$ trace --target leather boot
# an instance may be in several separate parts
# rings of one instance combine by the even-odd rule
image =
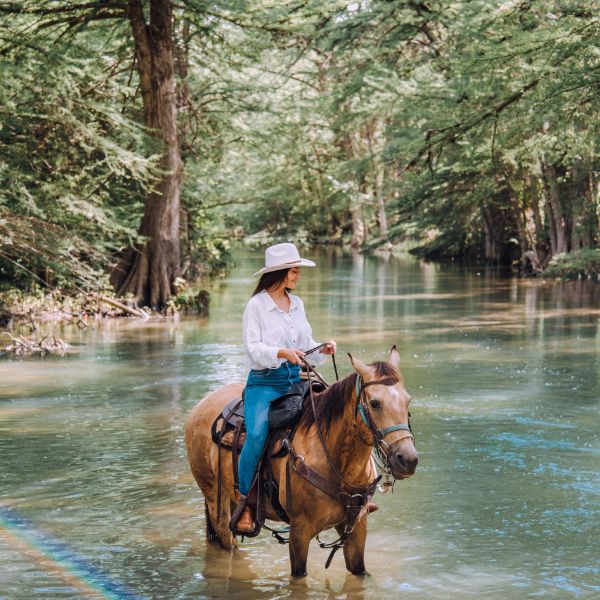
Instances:
[[[371,501],[369,501],[366,506],[367,513],[369,514],[377,511],[378,509],[379,511],[379,505]]]
[[[254,531],[255,526],[253,516],[253,512],[250,506],[246,505],[244,508],[236,524],[236,529],[241,533]]]

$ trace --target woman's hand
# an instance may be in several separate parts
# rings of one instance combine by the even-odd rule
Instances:
[[[277,354],[277,358],[283,358],[292,363],[293,364],[301,365],[304,362],[300,359],[305,356],[305,352],[294,348],[281,348]]]
[[[332,355],[336,353],[337,347],[335,340],[331,340],[327,342],[327,345],[322,348],[321,347],[320,353],[330,355]]]

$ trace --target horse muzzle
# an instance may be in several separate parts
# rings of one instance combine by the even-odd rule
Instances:
[[[411,440],[404,439],[390,445],[388,456],[388,460],[392,476],[396,479],[405,479],[415,474],[418,463],[418,454]]]

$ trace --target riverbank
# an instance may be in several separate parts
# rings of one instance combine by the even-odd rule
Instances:
[[[533,272],[525,272],[513,269],[513,273],[521,273],[521,276],[542,279],[558,283],[580,279],[586,279],[600,282],[600,248],[584,249],[558,254],[550,259],[543,270],[538,269]],[[409,249],[410,253],[420,259],[435,262],[454,262],[454,260],[434,252],[425,252],[423,247]],[[476,266],[477,262],[465,260],[461,264]],[[508,270],[510,265],[505,265]]]
[[[17,326],[29,327],[32,331],[36,329],[37,323],[50,322],[64,322],[73,324],[80,328],[86,328],[89,321],[99,319],[126,318],[136,318],[141,319],[173,317],[181,313],[192,313],[204,316],[208,314],[210,295],[207,290],[193,288],[181,290],[180,294],[172,298],[163,312],[157,314],[146,308],[139,309],[127,298],[113,298],[109,292],[74,292],[70,293],[58,290],[46,290],[35,288],[28,292],[13,288],[0,292],[0,328],[10,329]]]
[[[16,289],[6,290],[0,293],[0,326],[9,328],[14,325],[28,325],[34,330],[36,322],[61,321],[71,323],[83,328],[87,326],[88,320],[96,318],[111,318],[127,316],[136,316],[141,319],[149,317],[144,312],[130,307],[118,301],[114,301],[108,296],[96,293],[89,294],[78,292],[71,294],[56,290],[47,291],[38,288],[28,292]]]
[[[210,294],[205,288],[210,285],[204,280],[189,286],[182,281],[178,295],[173,297],[162,312],[154,313],[148,308],[139,309],[127,298],[113,298],[110,291],[86,293],[82,292],[67,292],[59,290],[48,290],[38,287],[26,292],[12,287],[0,292],[0,328],[9,328],[19,325],[28,327],[32,330],[36,330],[36,323],[53,321],[71,323],[81,328],[85,328],[90,320],[120,318],[156,318],[173,317],[181,313],[208,316],[210,301]],[[536,277],[558,283],[580,279],[600,281],[600,249],[586,249],[558,255],[552,259],[545,270]],[[397,247],[372,250],[369,254],[394,253]]]
[[[600,282],[600,249],[581,249],[583,250],[560,254],[554,257],[544,271],[543,276],[550,279],[568,280],[581,279],[585,278]]]

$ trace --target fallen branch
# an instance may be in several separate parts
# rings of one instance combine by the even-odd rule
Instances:
[[[49,354],[57,354],[62,356],[68,348],[68,344],[59,338],[52,336],[52,340],[48,340],[48,335],[43,336],[40,340],[29,340],[21,336],[15,337],[9,332],[3,332],[11,338],[11,342],[3,348],[4,351],[9,352],[17,356],[28,355],[38,353],[42,356]]]
[[[141,309],[132,308],[114,299],[113,299],[101,294],[93,293],[89,296],[95,297],[100,300],[125,312],[133,315],[139,318],[143,318],[145,320],[149,318],[149,316],[146,312]]]

